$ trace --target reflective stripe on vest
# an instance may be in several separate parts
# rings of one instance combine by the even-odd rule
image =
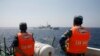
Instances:
[[[33,56],[34,54],[34,41],[32,35],[33,34],[27,33],[18,33],[18,42],[19,40],[18,45],[19,43],[18,47],[22,52],[26,54],[26,56]],[[16,52],[15,55],[18,56],[22,56],[20,53]]]
[[[85,53],[87,49],[89,39],[90,35],[88,31],[85,30],[87,29],[76,28],[78,27],[72,27],[72,35],[67,42],[66,52],[73,53]]]

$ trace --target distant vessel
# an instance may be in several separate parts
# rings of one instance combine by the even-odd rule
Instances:
[[[46,26],[42,26],[44,25],[37,27],[40,29],[52,29],[51,25],[47,23],[48,24]]]
[[[59,27],[52,27],[49,23],[48,25],[48,22],[46,26],[41,25],[43,26],[38,27],[38,29],[48,29],[59,30]]]
[[[47,26],[41,26],[37,28],[41,29],[52,29],[51,25],[47,24]]]

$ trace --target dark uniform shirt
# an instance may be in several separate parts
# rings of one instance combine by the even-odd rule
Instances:
[[[13,47],[18,47],[18,36],[15,36],[13,43]]]
[[[65,51],[66,47],[65,46],[65,41],[72,36],[72,32],[73,31],[69,30],[68,31],[64,33],[61,37],[60,41],[59,42],[62,50]]]

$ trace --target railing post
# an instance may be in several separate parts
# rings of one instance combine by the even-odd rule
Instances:
[[[6,40],[4,36],[4,48],[5,56],[7,56],[6,49]]]
[[[0,56],[1,54],[1,45],[0,46]],[[0,43],[1,44],[1,41]]]

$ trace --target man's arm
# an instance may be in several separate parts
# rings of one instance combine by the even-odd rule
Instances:
[[[12,44],[12,47],[18,47],[18,39],[16,35]]]
[[[15,54],[15,52],[19,52],[22,56],[26,56],[24,52],[20,49],[18,47],[19,43],[18,45],[19,41],[18,43],[18,36],[15,36],[15,38],[13,42],[14,52]]]
[[[64,33],[61,37],[60,41],[59,42],[62,50],[65,51],[66,49],[65,45],[67,44],[64,42],[72,36],[72,31],[70,29],[69,31]]]

